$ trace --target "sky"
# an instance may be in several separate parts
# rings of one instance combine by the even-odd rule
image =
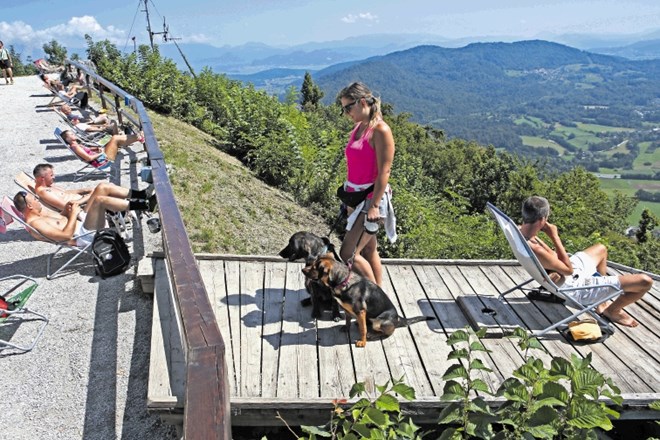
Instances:
[[[636,35],[660,29],[660,0],[611,0],[597,1],[575,0],[465,0],[459,1],[425,0],[258,0],[148,0],[153,32],[162,31],[163,16],[169,26],[169,36],[181,38],[180,43],[207,43],[215,46],[240,45],[249,42],[260,42],[275,46],[288,46],[311,42],[324,42],[371,34],[403,34],[417,33],[432,34],[449,39],[502,36],[524,39],[538,38],[549,39],[554,35],[569,34],[597,34]],[[148,44],[143,0],[0,0],[0,39],[8,46],[12,44],[28,49],[37,48],[54,39],[67,47],[84,47],[84,33],[90,34],[96,42],[107,38],[121,50],[133,50],[131,37],[135,36],[137,44]],[[155,36],[155,42],[160,43],[163,37]]]

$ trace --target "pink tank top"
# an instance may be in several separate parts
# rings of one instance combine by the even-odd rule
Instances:
[[[361,124],[357,124],[352,133],[349,141],[345,149],[345,153],[347,164],[347,180],[351,183],[357,185],[371,184],[375,182],[378,174],[378,169],[377,158],[375,150],[370,144],[368,139],[373,131],[373,127],[368,127],[359,139],[355,139],[356,134]]]

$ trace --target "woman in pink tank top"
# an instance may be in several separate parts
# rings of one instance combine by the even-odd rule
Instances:
[[[394,139],[390,127],[383,121],[380,106],[380,101],[364,84],[357,82],[345,88],[338,95],[344,113],[354,121],[355,125],[345,151],[347,163],[347,180],[344,186],[346,191],[359,191],[374,185],[373,191],[362,205],[357,207],[360,211],[356,217],[349,207],[349,225],[340,252],[342,259],[347,262],[355,253],[353,265],[359,273],[382,287],[382,266],[378,252],[376,234],[379,225],[385,221],[387,231],[388,227],[394,228],[394,213],[391,207],[391,191],[388,184],[395,151]],[[395,232],[391,232],[395,239]]]

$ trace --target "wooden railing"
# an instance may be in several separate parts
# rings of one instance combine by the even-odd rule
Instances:
[[[165,161],[154,132],[153,127],[142,102],[80,63],[68,60],[67,62],[84,74],[88,85],[88,93],[96,94],[105,106],[110,97],[121,124],[124,117],[139,125],[145,136],[145,143],[152,174],[162,227],[164,249],[176,300],[182,322],[186,361],[186,388],[184,406],[184,438],[188,440],[205,439],[231,439],[230,406],[225,355],[225,345],[195,259],[187,233],[170,184]],[[130,109],[138,116],[136,120],[124,109]]]

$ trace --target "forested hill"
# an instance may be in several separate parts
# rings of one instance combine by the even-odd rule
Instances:
[[[513,43],[477,43],[456,50],[434,46],[423,46],[368,59],[339,70],[335,68],[317,72],[313,77],[325,93],[326,102],[331,102],[341,88],[352,81],[359,79],[381,94],[386,102],[393,104],[395,112],[410,112],[414,121],[443,128],[449,137],[460,137],[506,147],[507,139],[492,138],[492,134],[508,129],[515,135],[514,116],[529,115],[539,117],[545,121],[580,121],[594,117],[592,109],[596,105],[600,110],[599,117],[629,124],[643,115],[648,118],[658,120],[660,104],[660,60],[633,61],[622,58],[596,54],[545,41],[524,41]],[[491,131],[491,139],[485,134],[483,130]]]

